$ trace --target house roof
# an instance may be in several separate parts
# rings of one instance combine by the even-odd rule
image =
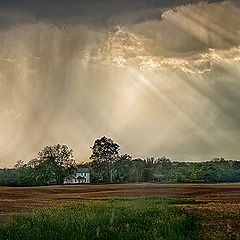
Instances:
[[[77,173],[89,173],[89,169],[87,168],[78,168],[77,171]]]

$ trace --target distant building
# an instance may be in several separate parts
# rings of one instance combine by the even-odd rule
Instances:
[[[90,183],[90,173],[89,169],[84,167],[81,167],[76,170],[75,174],[72,175],[72,176],[65,178],[64,183],[65,184],[71,184],[86,183]]]

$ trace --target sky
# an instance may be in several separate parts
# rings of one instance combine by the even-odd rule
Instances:
[[[104,135],[110,137],[120,145],[121,153],[128,153],[135,157],[159,157],[165,155],[173,160],[186,161],[203,161],[218,157],[229,159],[240,159],[240,6],[239,1],[147,0],[67,0],[0,0],[0,167],[11,167],[20,159],[26,162],[35,156],[44,146],[58,143],[67,145],[74,150],[74,156],[78,162],[89,161],[90,149],[96,139]]]

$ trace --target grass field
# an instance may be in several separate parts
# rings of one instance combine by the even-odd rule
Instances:
[[[8,225],[2,228],[0,232],[0,239],[4,240],[11,239],[21,240],[30,239],[36,240],[41,239],[47,240],[76,239],[153,239],[164,239],[168,240],[181,239],[199,239],[197,236],[197,222],[194,217],[175,207],[169,207],[174,203],[183,203],[184,201],[180,201],[158,197],[151,197],[143,198],[119,198],[115,199],[97,198],[85,199],[85,202],[66,205],[53,208],[45,208],[23,216],[18,216]]]
[[[156,184],[143,183],[139,184],[126,184],[59,186],[20,188],[0,187],[0,239],[199,239],[240,239],[240,184]]]

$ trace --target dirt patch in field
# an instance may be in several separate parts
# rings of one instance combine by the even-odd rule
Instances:
[[[180,207],[202,219],[201,222],[200,231],[205,239],[236,239],[240,239],[240,184],[161,184],[140,183],[136,184],[117,184],[95,185],[67,185],[57,186],[35,187],[0,187],[0,224],[4,224],[10,221],[13,216],[17,214],[31,211],[31,210],[46,206],[52,206],[74,202],[91,201],[95,201],[87,198],[121,197],[140,196],[170,196],[194,199],[199,204],[194,204],[180,205]]]

